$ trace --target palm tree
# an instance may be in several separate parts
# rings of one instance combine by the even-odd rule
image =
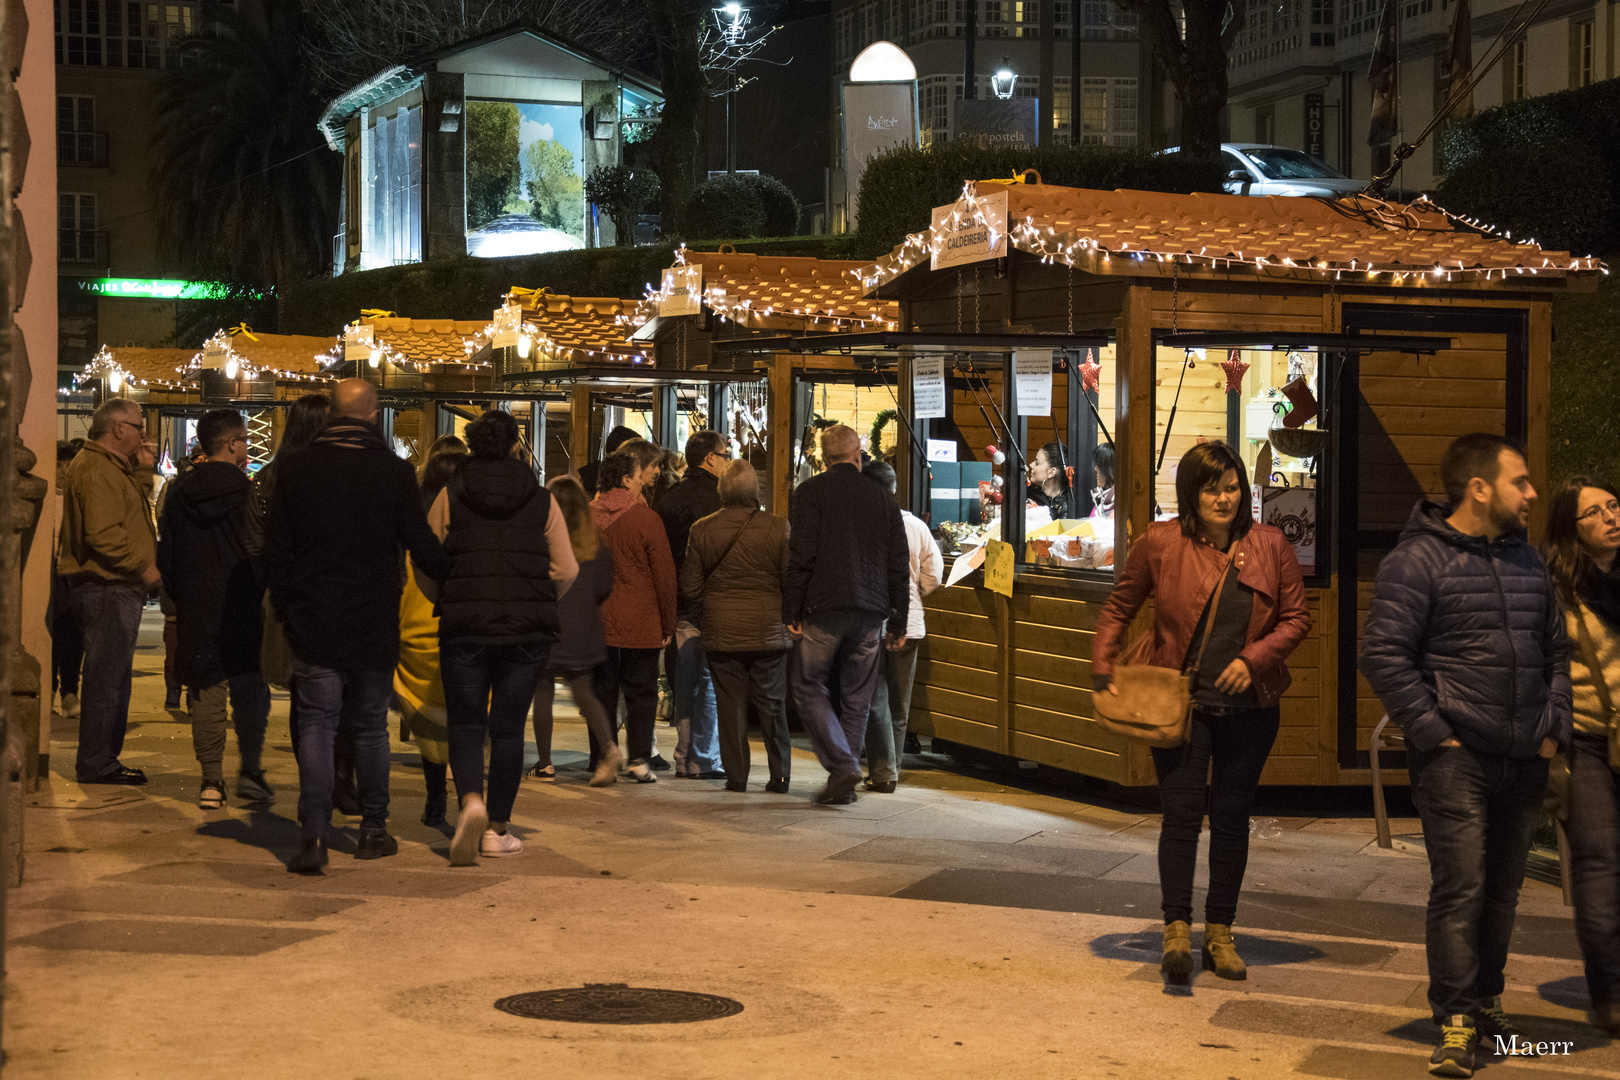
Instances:
[[[324,106],[316,73],[305,57],[306,19],[295,0],[266,0],[262,21],[245,18],[228,9],[207,8],[201,27],[179,47],[180,63],[165,70],[158,88],[154,190],[158,198],[160,230],[172,259],[188,273],[220,275],[239,282],[272,287],[329,270],[340,195],[341,157],[327,147],[316,125]]]

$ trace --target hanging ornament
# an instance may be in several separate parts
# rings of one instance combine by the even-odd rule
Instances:
[[[1227,360],[1220,365],[1226,374],[1225,387],[1225,393],[1241,392],[1243,376],[1250,369],[1250,364],[1242,360],[1238,349],[1231,349]]]
[[[1093,358],[1093,350],[1087,348],[1085,361],[1079,367],[1083,391],[1095,392],[1099,390],[1101,366]]]

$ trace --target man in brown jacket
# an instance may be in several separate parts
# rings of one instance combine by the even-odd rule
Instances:
[[[79,783],[144,784],[147,778],[142,770],[126,768],[119,762],[128,722],[133,655],[146,596],[161,577],[156,566],[156,542],[148,489],[138,476],[146,433],[141,405],[127,399],[111,398],[94,412],[88,440],[66,469],[59,574],[68,581],[69,605],[83,630],[84,648],[76,774]]]

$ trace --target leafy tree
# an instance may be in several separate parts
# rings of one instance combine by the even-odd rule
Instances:
[[[585,182],[585,193],[588,200],[608,214],[614,225],[617,246],[628,246],[634,244],[633,233],[635,217],[657,199],[659,194],[659,180],[655,173],[646,169],[632,169],[625,166],[603,166],[594,171]]]
[[[507,205],[521,196],[521,170],[519,154],[519,112],[516,105],[508,102],[467,102],[466,169],[467,227],[469,231],[481,228],[507,212]]]
[[[175,269],[192,276],[229,278],[259,286],[273,286],[329,270],[337,222],[342,161],[327,148],[316,124],[326,102],[316,74],[306,59],[307,21],[294,0],[266,0],[262,23],[242,18],[229,9],[210,8],[203,24],[179,44],[180,62],[164,69],[157,87],[152,186],[157,199],[159,230]]]
[[[583,182],[578,174],[572,153],[559,142],[552,140],[535,140],[526,150],[527,189],[533,217],[545,224],[576,236],[583,236]]]

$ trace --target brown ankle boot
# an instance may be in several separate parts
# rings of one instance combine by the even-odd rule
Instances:
[[[1161,965],[1161,973],[1174,981],[1183,982],[1191,975],[1193,968],[1190,933],[1190,925],[1187,921],[1178,920],[1165,924],[1163,932],[1163,957]]]
[[[1236,950],[1230,925],[1206,923],[1202,956],[1203,967],[1207,970],[1213,970],[1219,978],[1234,980],[1246,980],[1246,966]]]

